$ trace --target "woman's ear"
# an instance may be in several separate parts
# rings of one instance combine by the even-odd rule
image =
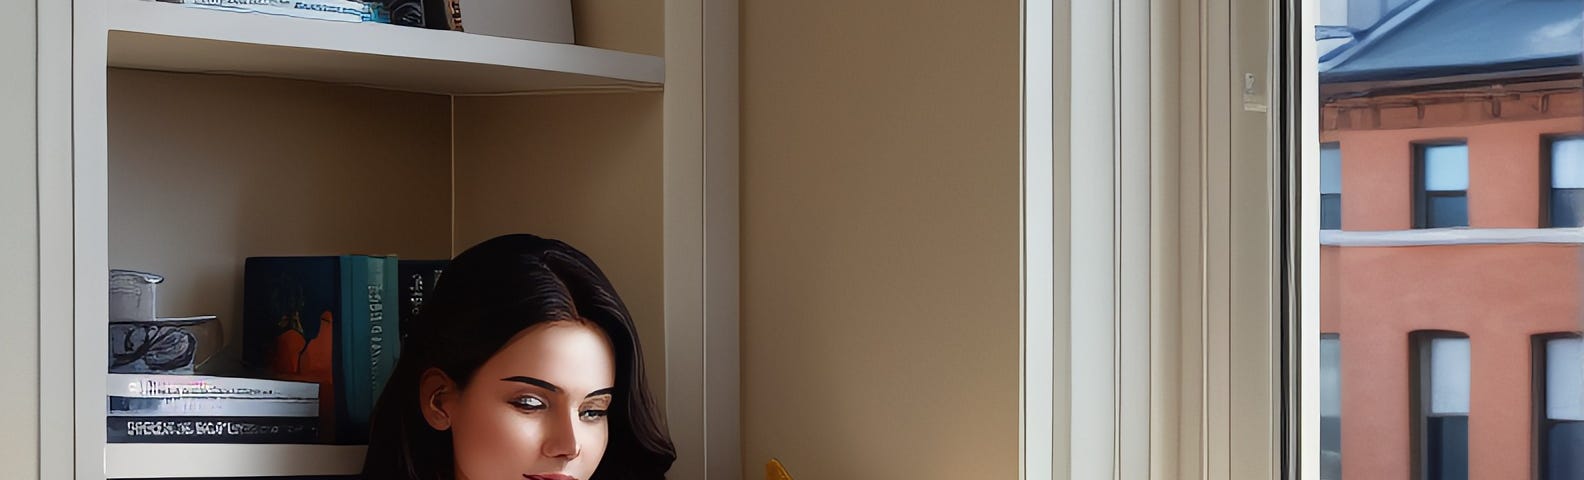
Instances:
[[[437,368],[430,368],[421,374],[418,391],[419,407],[427,423],[436,430],[443,431],[450,429],[451,425],[449,408],[459,393],[456,383],[447,375]]]

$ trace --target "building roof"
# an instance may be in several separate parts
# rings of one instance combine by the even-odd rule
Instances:
[[[1321,83],[1402,80],[1544,68],[1579,66],[1584,52],[1584,0],[1421,0],[1369,30],[1357,33],[1358,40],[1321,63],[1320,70]]]

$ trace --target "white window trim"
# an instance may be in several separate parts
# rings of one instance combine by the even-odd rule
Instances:
[[[1318,478],[1318,283],[1319,219],[1318,198],[1318,162],[1303,161],[1288,201],[1291,244],[1279,245],[1282,212],[1277,210],[1280,158],[1318,159],[1318,122],[1309,116],[1317,92],[1315,78],[1313,35],[1293,34],[1289,52],[1276,52],[1278,32],[1313,32],[1313,0],[1287,0],[1279,6],[1247,0],[1158,0],[1024,1],[1023,332],[1022,479],[1084,478],[1219,479]],[[1282,350],[1280,319],[1290,319],[1291,351]],[[1302,12],[1289,30],[1280,29],[1284,8]],[[1253,94],[1244,95],[1244,71],[1256,73]],[[1279,67],[1298,74],[1278,89]],[[1288,431],[1280,424],[1283,409],[1297,420]],[[1300,381],[1282,389],[1283,368]],[[1293,130],[1278,144],[1285,121]]]
[[[1040,1],[1024,2],[1023,337],[1022,479],[1178,478],[1177,330],[1177,75],[1177,3],[1156,0]]]

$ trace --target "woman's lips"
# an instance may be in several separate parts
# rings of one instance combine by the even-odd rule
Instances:
[[[536,474],[532,475],[524,474],[524,480],[579,480],[574,477],[563,474],[555,473],[550,474]]]

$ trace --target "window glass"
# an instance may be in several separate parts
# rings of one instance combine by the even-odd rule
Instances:
[[[1423,151],[1424,173],[1424,189],[1428,191],[1460,191],[1467,190],[1469,185],[1467,147],[1464,143],[1456,145],[1440,145],[1426,146]]]
[[[1584,340],[1574,337],[1549,340],[1546,346],[1546,414],[1548,419],[1570,421],[1584,421]]]

